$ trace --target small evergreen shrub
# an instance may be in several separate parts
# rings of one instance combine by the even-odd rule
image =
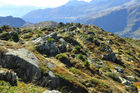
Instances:
[[[60,60],[60,61],[68,66],[71,66],[70,61],[70,60],[66,54],[62,53],[61,54],[57,54],[56,57],[56,59]]]
[[[87,67],[91,66],[90,65],[85,55],[80,54],[76,57],[81,60],[82,60],[84,65]]]
[[[11,37],[11,38],[14,42],[18,42],[19,40],[19,36],[17,32],[14,32]]]

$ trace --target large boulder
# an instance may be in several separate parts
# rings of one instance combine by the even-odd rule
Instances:
[[[0,55],[0,64],[2,67],[14,70],[14,72],[16,72],[18,76],[24,80],[25,81],[32,81],[37,80],[41,77],[41,73],[39,68],[39,64],[40,66],[38,59],[35,57],[36,56],[27,50],[23,48],[15,50],[13,49],[8,49],[8,52],[3,55]]]

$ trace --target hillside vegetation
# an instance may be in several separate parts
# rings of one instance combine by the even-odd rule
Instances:
[[[104,31],[104,30],[93,25],[85,25],[78,23],[67,23],[65,24],[61,22],[56,26],[44,27],[40,27],[36,29],[24,28],[15,28],[7,26],[0,28],[0,63],[1,67],[0,72],[0,81],[2,84],[0,87],[0,92],[3,93],[11,92],[11,91],[19,93],[23,92],[28,93],[41,93],[46,90],[56,90],[60,92],[65,93],[137,93],[140,89],[140,45],[139,41],[127,38],[122,38],[112,33]],[[19,91],[21,87],[22,88],[21,92]],[[4,80],[3,77],[7,77]],[[14,78],[18,76],[18,79]],[[47,91],[43,93],[48,93]],[[7,73],[9,74],[2,74]]]

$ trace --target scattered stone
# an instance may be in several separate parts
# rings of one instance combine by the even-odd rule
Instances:
[[[128,79],[132,81],[135,81],[136,80],[134,76],[127,76],[127,80]]]
[[[42,93],[62,93],[57,90],[47,90]]]
[[[17,86],[17,81],[18,77],[17,77],[16,73],[10,71],[6,71],[0,70],[0,80],[3,80],[10,83],[12,86]]]
[[[117,72],[122,73],[124,73],[124,69],[120,68],[116,66],[114,68]]]
[[[104,60],[113,61],[111,62],[116,62],[117,60],[116,54],[113,52],[107,55],[102,55],[102,59]]]
[[[50,34],[49,33],[48,37],[56,39],[58,39],[57,34],[58,33],[54,32]]]
[[[104,52],[112,52],[112,48],[108,45],[107,45],[104,43],[102,43],[101,46],[101,51]]]
[[[131,81],[121,77],[118,78],[120,79],[122,84],[129,86],[133,84],[133,82],[131,82]]]

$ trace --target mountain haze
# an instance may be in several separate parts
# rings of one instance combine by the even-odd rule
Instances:
[[[66,4],[62,6],[55,8],[51,8],[35,10],[30,12],[24,16],[23,17],[24,20],[35,23],[37,22],[44,21],[48,21],[67,22],[74,22],[88,24],[93,24],[98,26],[101,27],[107,31],[115,33],[121,36],[127,37],[138,38],[138,40],[140,36],[136,33],[139,33],[139,17],[140,19],[139,13],[140,9],[139,11],[140,1],[138,0],[102,0],[93,0],[90,2],[79,1],[75,0],[71,0]]]

